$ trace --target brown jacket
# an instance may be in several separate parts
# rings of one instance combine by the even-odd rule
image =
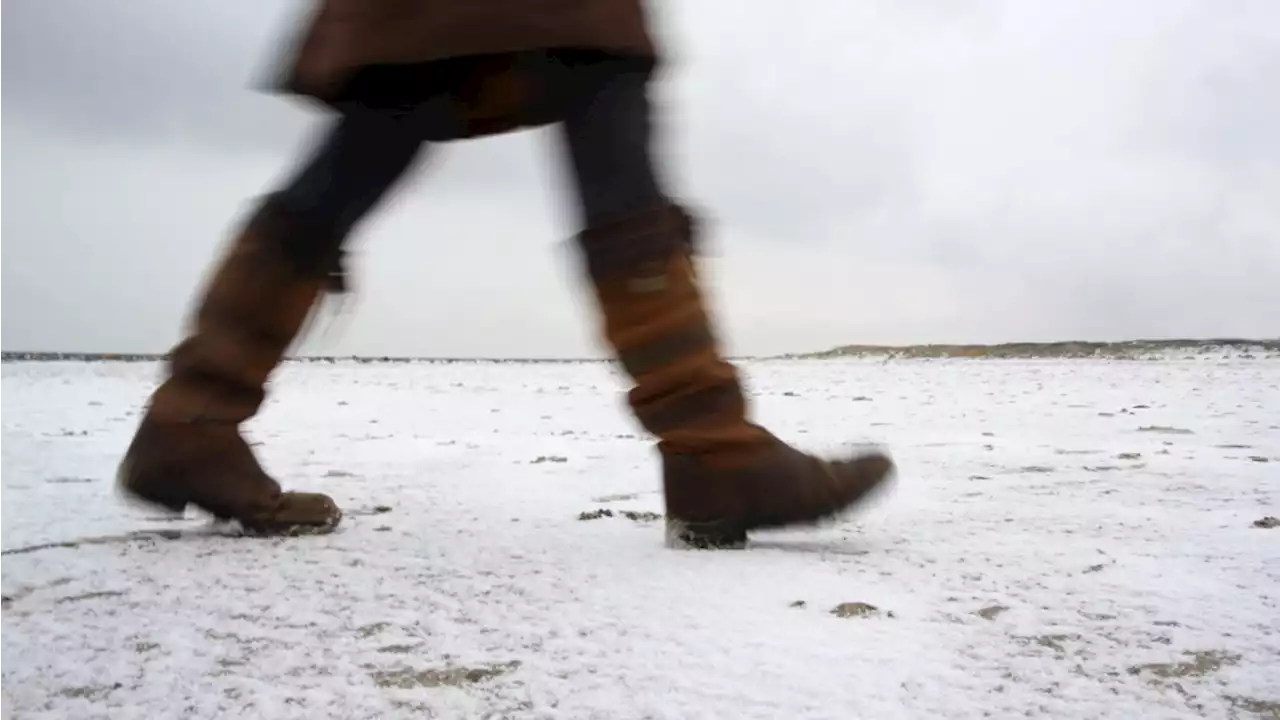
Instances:
[[[318,0],[287,56],[278,88],[332,105],[361,98],[373,83],[384,93],[386,84],[396,85],[399,96],[420,99],[442,93],[450,96],[464,120],[482,120],[463,135],[490,134],[547,121],[524,116],[521,71],[529,69],[528,56],[539,51],[569,49],[602,50],[618,55],[657,61],[658,51],[651,37],[642,0]],[[422,87],[405,88],[406,82]]]

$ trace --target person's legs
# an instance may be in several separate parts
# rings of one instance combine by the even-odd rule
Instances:
[[[764,434],[742,420],[745,407],[735,368],[719,355],[713,324],[706,311],[698,284],[685,275],[693,270],[691,252],[694,233],[691,216],[662,191],[653,159],[653,136],[648,73],[603,66],[581,69],[582,97],[572,105],[563,125],[564,145],[572,167],[582,232],[579,238],[583,256],[604,311],[604,336],[637,383],[629,398],[644,427],[660,437],[665,450],[696,442],[694,422],[716,424],[719,439],[758,442]],[[639,273],[654,277],[668,291],[640,295],[613,281]],[[710,415],[726,412],[736,420],[729,428]]]
[[[192,503],[219,517],[238,520],[249,530],[268,532],[333,528],[342,514],[327,496],[305,493],[282,493],[279,484],[264,472],[240,434],[237,426],[257,413],[265,397],[265,383],[300,330],[319,297],[341,277],[340,251],[353,228],[376,204],[410,165],[421,145],[415,134],[388,114],[358,113],[342,116],[298,172],[282,188],[263,199],[219,262],[197,307],[191,332],[171,353],[168,376],[156,390],[146,414],[120,468],[120,485],[131,496],[178,511]]]
[[[423,145],[414,116],[396,114],[391,111],[353,109],[338,118],[310,157],[276,193],[277,199],[295,213],[306,216],[312,224],[325,227],[333,234],[346,237],[358,222],[369,214],[410,167]]]
[[[605,63],[580,70],[581,93],[563,122],[564,145],[571,162],[583,231],[577,236],[589,280],[601,308],[604,337],[635,384],[628,399],[639,422],[660,441],[669,538],[676,543],[701,547],[740,547],[750,529],[810,523],[829,517],[863,499],[889,475],[893,465],[885,455],[871,454],[843,461],[826,461],[795,450],[749,419],[746,399],[735,367],[722,356],[693,263],[695,227],[689,214],[662,192],[653,162],[648,74]]]
[[[642,69],[622,67],[615,71],[603,64],[598,67],[578,67],[570,71],[580,75],[581,90],[571,102],[562,127],[567,154],[571,163],[581,223],[589,227],[665,203],[667,198],[661,187],[652,158],[653,131],[652,112],[649,96],[649,74]]]

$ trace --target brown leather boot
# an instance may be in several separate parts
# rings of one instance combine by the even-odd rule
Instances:
[[[895,467],[886,455],[876,452],[840,460],[825,460],[798,451],[748,419],[747,403],[735,367],[722,357],[701,295],[691,255],[694,232],[691,219],[679,206],[667,205],[583,231],[579,238],[604,319],[604,335],[635,384],[628,399],[640,423],[658,438],[662,463],[669,543],[702,548],[742,547],[750,530],[813,524],[834,516],[861,501],[890,478]]]
[[[280,485],[263,470],[238,428],[258,411],[264,399],[266,381],[305,322],[327,284],[334,282],[325,274],[336,267],[336,243],[322,244],[301,221],[269,199],[245,226],[220,263],[195,314],[193,332],[172,350],[168,377],[154,392],[148,409],[120,465],[117,484],[126,495],[180,513],[191,503],[223,520],[237,520],[246,531],[255,534],[293,534],[331,531],[343,515],[328,495],[281,491]],[[305,241],[312,241],[314,247],[333,247],[327,257],[298,262]]]

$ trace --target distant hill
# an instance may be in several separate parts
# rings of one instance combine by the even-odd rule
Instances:
[[[852,357],[877,357],[907,359],[919,358],[1068,359],[1107,357],[1111,358],[1136,359],[1155,356],[1202,355],[1226,352],[1251,355],[1280,355],[1280,338],[1274,339],[1183,339],[1137,340],[1112,342],[1074,341],[1046,342],[1020,342],[997,344],[933,344],[902,346],[848,345],[818,352],[785,356],[798,359],[814,359]]]

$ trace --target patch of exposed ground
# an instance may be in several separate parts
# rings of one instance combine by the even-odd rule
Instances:
[[[656,521],[662,518],[662,514],[646,511],[614,510],[606,508],[602,508],[592,511],[583,511],[578,516],[578,520],[583,521],[595,520],[605,518],[619,517],[642,523]]]
[[[862,618],[878,616],[881,614],[881,610],[876,606],[862,602],[845,602],[837,605],[829,612],[833,615],[840,618]],[[888,612],[887,617],[893,617],[893,612]]]
[[[508,674],[519,668],[521,663],[515,660],[504,663],[498,663],[467,667],[463,666],[456,666],[434,669],[401,668],[385,670],[373,670],[369,675],[379,687],[409,690],[418,688],[461,687],[482,682]]]
[[[1128,669],[1130,675],[1146,675],[1162,679],[1177,679],[1199,677],[1204,677],[1225,667],[1237,665],[1241,658],[1238,654],[1212,650],[1210,651],[1191,651],[1183,654],[1191,659],[1186,661],[1173,663],[1153,663],[1133,666]]]
[[[1142,426],[1138,428],[1138,432],[1152,433],[1157,434],[1180,435],[1191,435],[1195,432],[1189,429],[1170,426],[1150,425],[1148,426]]]
[[[1008,607],[1001,605],[993,605],[981,609],[975,612],[975,614],[987,620],[992,620],[1010,609]]]

